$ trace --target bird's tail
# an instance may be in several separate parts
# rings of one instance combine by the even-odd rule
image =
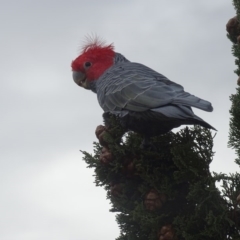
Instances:
[[[182,95],[177,98],[173,100],[172,104],[180,105],[184,105],[186,106],[198,108],[205,111],[210,112],[214,111],[213,110],[213,108],[210,102],[207,101],[199,98],[186,92],[184,92],[183,95]]]
[[[216,130],[216,129],[199,117],[195,115],[191,108],[188,106],[180,105],[182,106],[176,105],[168,105],[166,106],[154,109],[151,110],[151,111],[159,113],[166,117],[166,121],[168,121],[168,119],[174,119],[180,123],[181,124],[189,125],[190,124],[197,124],[204,127],[211,129]]]
[[[209,129],[213,129],[213,130],[217,131],[214,127],[209,124],[202,119],[195,115],[193,119],[189,119],[190,121],[189,125],[190,124],[197,124],[201,126]]]

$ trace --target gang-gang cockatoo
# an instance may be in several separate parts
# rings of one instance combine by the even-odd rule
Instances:
[[[201,99],[185,91],[181,85],[171,81],[163,75],[140,63],[131,62],[119,53],[115,52],[112,44],[106,45],[101,42],[95,40],[85,45],[81,53],[72,63],[72,70],[73,78],[76,84],[97,94],[98,101],[104,112],[103,117],[106,119],[110,115],[116,115],[126,130],[131,130],[142,134],[147,138],[166,133],[173,129],[182,125],[189,125],[196,124],[210,129],[214,129],[213,127],[193,113],[191,107],[199,108],[210,113],[213,109],[210,102]]]

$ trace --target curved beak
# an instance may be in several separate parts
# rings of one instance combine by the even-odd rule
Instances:
[[[73,71],[72,74],[74,82],[81,87],[86,88],[84,89],[89,89],[89,85],[85,74],[79,71]]]

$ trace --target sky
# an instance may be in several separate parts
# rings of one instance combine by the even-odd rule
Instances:
[[[114,213],[109,212],[110,206],[105,191],[94,184],[93,170],[86,167],[79,150],[92,151],[92,143],[96,141],[95,128],[102,123],[102,111],[97,101],[96,95],[79,87],[72,81],[70,62],[77,57],[86,35],[95,34],[102,37],[108,43],[114,43],[116,51],[121,53],[130,61],[142,63],[165,75],[171,80],[184,86],[185,90],[212,103],[214,110],[211,114],[194,108],[194,112],[218,130],[214,142],[215,157],[211,165],[211,171],[228,173],[238,171],[238,166],[234,163],[235,151],[227,147],[229,126],[230,95],[236,93],[237,77],[233,72],[236,68],[231,51],[231,42],[227,39],[225,27],[228,20],[236,14],[231,1],[221,0],[203,0],[199,1],[185,0],[179,1],[175,0],[130,0],[126,1],[108,0],[95,1],[67,0],[30,0],[3,0],[0,9],[0,62],[1,66],[0,75],[1,86],[0,91],[0,108],[1,112],[0,131],[0,240],[97,240],[101,239],[112,240],[119,236],[119,232]]]

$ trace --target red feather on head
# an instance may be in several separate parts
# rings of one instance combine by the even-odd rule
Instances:
[[[85,74],[89,82],[98,79],[104,72],[106,70],[113,65],[114,56],[115,56],[114,48],[113,44],[107,45],[102,41],[101,41],[97,38],[94,39],[83,46],[81,54],[73,61],[71,66],[73,71],[79,71]],[[85,67],[85,63],[88,63],[86,62],[91,63],[91,66],[87,68]]]

